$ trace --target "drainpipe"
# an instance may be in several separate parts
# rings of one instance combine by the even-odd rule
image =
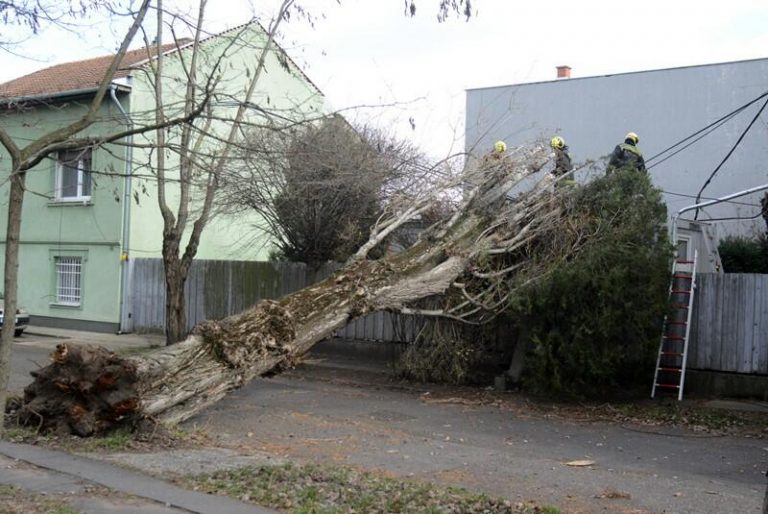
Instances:
[[[125,153],[126,164],[125,169],[121,239],[121,252],[120,259],[121,265],[120,284],[119,333],[131,332],[132,328],[130,321],[131,315],[129,311],[130,286],[129,275],[130,222],[132,177],[133,135],[128,137]],[[116,95],[117,86],[113,84],[110,90],[110,96],[113,101],[125,119],[128,129],[132,130],[134,125],[130,117],[121,104]]]

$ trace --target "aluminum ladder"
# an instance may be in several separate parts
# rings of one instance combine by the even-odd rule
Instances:
[[[669,293],[671,312],[665,317],[664,326],[658,353],[655,372],[651,394],[651,398],[655,397],[658,390],[667,394],[676,394],[678,400],[682,400],[684,386],[690,329],[696,285],[696,268],[698,257],[698,251],[694,251],[693,261],[675,258],[672,269],[672,277]]]

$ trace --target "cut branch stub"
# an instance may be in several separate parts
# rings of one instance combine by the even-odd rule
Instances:
[[[200,323],[192,332],[201,337],[216,359],[232,368],[246,370],[253,366],[254,362],[270,354],[274,357],[289,354],[292,349],[292,343],[296,336],[295,325],[292,314],[277,302],[265,300],[243,313],[218,320],[211,320]]]

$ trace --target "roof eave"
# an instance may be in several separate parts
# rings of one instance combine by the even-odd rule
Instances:
[[[87,88],[49,93],[45,93],[34,95],[11,97],[0,97],[0,104],[7,105],[23,103],[38,103],[50,100],[60,100],[64,98],[87,96],[94,94],[98,91],[98,87]],[[113,82],[111,85],[121,92],[131,92],[131,86]]]

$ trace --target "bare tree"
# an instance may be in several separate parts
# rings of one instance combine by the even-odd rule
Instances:
[[[370,127],[352,127],[338,114],[318,123],[304,124],[283,130],[257,130],[250,133],[242,153],[242,162],[225,177],[221,207],[231,214],[252,211],[257,213],[262,221],[256,228],[271,235],[279,257],[293,261],[304,262],[314,268],[328,261],[345,261],[368,237],[369,228],[381,214],[385,204],[396,194],[422,187],[429,176],[435,176],[424,156],[410,144]]]
[[[213,213],[214,202],[224,171],[231,167],[242,140],[243,132],[249,127],[272,124],[270,117],[278,109],[263,105],[259,88],[268,56],[278,53],[274,40],[279,27],[294,6],[294,0],[283,0],[265,35],[255,22],[220,37],[217,45],[205,45],[202,40],[207,0],[200,0],[196,18],[189,24],[194,26],[192,41],[172,57],[160,52],[166,26],[175,37],[174,27],[180,18],[176,16],[165,19],[162,9],[158,9],[157,57],[148,68],[148,81],[154,88],[154,124],[162,127],[167,117],[200,110],[201,114],[182,126],[171,138],[165,129],[158,130],[144,145],[153,150],[148,166],[156,178],[158,205],[163,218],[162,249],[166,289],[166,339],[169,344],[183,340],[187,333],[184,294],[184,286],[193,260],[198,250],[203,232]],[[246,81],[229,79],[230,55],[239,53],[256,56],[249,62],[244,62]],[[306,106],[298,106],[291,116],[307,116]],[[166,73],[166,64],[177,67],[174,74]],[[186,78],[182,87],[178,84],[179,74]]]
[[[198,64],[205,52],[201,48],[201,31],[202,15],[193,26],[195,38],[189,45],[190,51],[181,56],[179,50],[187,43],[174,37],[177,62],[188,81],[180,99],[163,95],[163,83],[169,78],[163,75],[164,54],[170,49],[162,41],[162,21],[165,13],[161,2],[154,4],[159,19],[157,43],[152,47],[146,46],[146,58],[151,77],[149,83],[156,88],[157,106],[152,112],[136,112],[127,128],[119,129],[111,128],[96,135],[85,135],[85,130],[101,121],[101,107],[111,88],[118,69],[122,66],[129,46],[140,31],[147,12],[152,8],[151,0],[143,0],[137,10],[131,13],[132,23],[99,83],[84,115],[72,122],[53,129],[31,141],[18,137],[0,126],[0,142],[10,159],[8,216],[5,247],[4,304],[5,312],[15,312],[17,308],[18,259],[21,218],[27,173],[47,157],[58,152],[99,147],[112,142],[124,142],[142,134],[156,132],[158,141],[136,142],[136,148],[158,156],[159,166],[154,166],[159,184],[166,184],[164,160],[167,152],[175,151],[179,163],[172,183],[180,185],[182,201],[175,219],[160,193],[159,199],[165,220],[170,220],[165,231],[164,254],[169,256],[172,291],[183,290],[183,278],[195,252],[209,213],[216,182],[214,178],[228,160],[228,144],[236,138],[246,111],[246,103],[233,103],[234,114],[226,119],[217,119],[221,114],[209,108],[214,100],[232,100],[228,97],[220,99],[214,97],[221,75],[218,67],[231,48],[241,41],[236,37],[230,38],[218,52],[205,54],[207,75],[198,74]],[[187,202],[193,184],[198,179],[202,181],[205,194],[184,255],[173,258],[174,244],[177,249],[184,232],[191,202]],[[0,405],[5,404],[14,323],[4,323],[0,337]],[[3,106],[10,112],[24,114],[29,106],[25,98],[4,98]],[[246,99],[252,96],[262,63],[275,35],[272,31],[267,41],[261,59],[254,67],[255,75],[245,95]],[[202,149],[200,133],[223,143],[223,147]],[[205,163],[209,172],[200,179],[195,173]],[[165,141],[166,133],[180,134],[172,141]],[[57,108],[42,102],[37,108]],[[204,12],[206,1],[201,0],[200,13]],[[285,0],[283,7],[289,6],[293,1]]]
[[[290,366],[315,344],[356,317],[378,310],[434,316],[474,323],[491,319],[505,308],[511,294],[576,254],[583,246],[600,238],[613,224],[621,224],[628,210],[622,208],[606,217],[606,223],[595,230],[593,213],[565,212],[564,188],[553,191],[549,174],[527,193],[510,200],[507,192],[547,162],[543,146],[519,150],[510,158],[485,160],[478,169],[467,169],[465,174],[440,186],[442,192],[453,190],[460,184],[477,184],[461,201],[458,209],[425,232],[418,243],[401,254],[376,260],[366,258],[384,230],[375,231],[350,262],[331,278],[275,301],[262,301],[239,315],[200,324],[184,342],[139,356],[121,358],[103,352],[60,345],[54,355],[54,364],[38,372],[35,382],[26,389],[24,403],[18,410],[21,420],[42,418],[43,426],[88,435],[141,415],[172,423],[182,421],[259,375]],[[403,226],[441,198],[437,190],[431,190],[419,195],[381,220],[381,227]],[[444,297],[440,307],[429,309],[412,308],[413,301],[437,295]],[[61,383],[71,385],[62,391]]]
[[[104,7],[109,7],[111,3],[109,0],[81,0],[77,1],[55,0],[12,0],[10,1],[0,1],[0,21],[6,30],[0,38],[0,49],[11,52],[14,45],[32,35],[38,34],[40,30],[46,26],[53,25],[66,28],[72,25],[73,19],[85,15],[93,10]],[[17,33],[15,39],[9,32],[13,33],[15,28]]]
[[[21,220],[26,174],[47,156],[58,151],[92,146],[120,139],[126,136],[126,132],[114,133],[98,138],[80,136],[85,129],[97,122],[99,109],[108,91],[112,80],[131,42],[138,31],[149,8],[150,0],[143,0],[133,15],[133,21],[99,85],[86,113],[82,117],[67,125],[50,131],[30,142],[17,140],[5,129],[0,126],[0,142],[9,155],[11,163],[9,180],[10,186],[6,235],[4,273],[4,312],[17,312],[18,257]],[[9,375],[11,349],[15,327],[13,323],[5,322],[0,333],[0,405],[5,405]]]

